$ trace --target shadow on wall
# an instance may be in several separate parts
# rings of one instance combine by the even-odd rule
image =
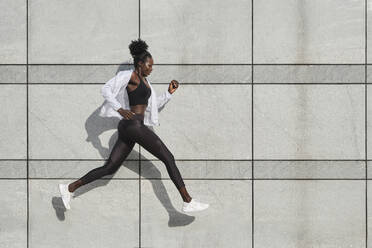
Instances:
[[[102,133],[112,129],[116,129],[120,120],[116,117],[104,117],[98,116],[102,105],[94,111],[87,119],[85,123],[85,127],[87,132],[87,137],[86,141],[91,143],[98,151],[101,157],[107,159],[118,137],[118,132],[116,131],[111,137],[109,141],[109,149],[103,146],[99,137]],[[169,215],[168,227],[184,226],[189,224],[194,221],[195,217],[178,212],[171,203],[170,199],[162,180],[148,180],[151,182],[155,195],[162,204]],[[97,180],[78,188],[75,192],[74,197],[78,197],[97,187],[106,186],[114,175],[109,175],[104,177],[104,180]],[[61,221],[65,220],[65,210],[61,197],[53,197],[52,202],[53,208],[55,209],[57,218]],[[161,178],[161,173],[155,166],[142,155],[141,159],[149,162],[145,164],[150,167],[151,177],[146,176],[145,179],[157,178]],[[120,71],[133,68],[133,65],[123,64],[119,66],[116,74]],[[125,169],[129,169],[138,174],[139,174],[139,168],[137,167],[126,166],[125,160],[123,163]],[[139,157],[137,151],[133,150],[131,153],[135,153],[135,157]],[[153,126],[148,127],[154,132]],[[181,202],[182,204],[182,197]]]

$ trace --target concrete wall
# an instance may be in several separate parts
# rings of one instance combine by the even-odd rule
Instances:
[[[239,248],[372,247],[371,235],[372,195],[370,160],[372,156],[372,112],[371,67],[365,63],[371,64],[372,0],[247,0],[216,1],[178,0],[0,0],[0,247],[22,248],[77,247],[158,247],[201,248],[230,247]],[[128,47],[130,41],[140,37],[147,42],[155,64],[150,79],[157,93],[165,91],[173,78],[181,84],[159,116],[161,125],[154,129],[173,154],[191,197],[210,204],[209,210],[188,215],[181,213],[182,201],[162,162],[137,144],[118,172],[77,189],[69,211],[64,209],[57,187],[58,183],[74,181],[95,167],[102,166],[117,138],[117,119],[99,117],[98,112],[103,101],[100,91],[102,85],[118,71],[130,68],[132,62]]]

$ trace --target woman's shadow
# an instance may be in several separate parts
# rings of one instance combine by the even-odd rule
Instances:
[[[120,120],[115,117],[103,117],[99,116],[100,106],[88,117],[85,123],[85,127],[88,135],[86,141],[91,143],[99,152],[102,158],[106,158],[107,159],[118,137],[117,132],[113,134],[109,141],[109,149],[103,146],[99,137],[102,133],[109,130],[116,129]],[[170,199],[162,180],[157,179],[148,181],[151,182],[155,195],[167,211],[169,216],[168,227],[184,226],[194,221],[195,217],[178,212],[171,203]],[[103,180],[96,180],[77,189],[74,193],[74,197],[77,197],[97,187],[105,186],[114,175],[104,176]],[[64,220],[64,213],[66,210],[63,206],[61,197],[54,197],[52,203],[57,215],[58,219]],[[161,172],[148,160],[142,155],[140,160],[147,160],[146,166],[150,166],[149,170],[151,175],[145,175],[145,179],[161,178]],[[132,163],[127,163],[124,160],[123,165],[127,168],[140,175],[138,166],[133,166]],[[116,73],[120,71],[132,68],[132,66],[127,64],[121,64]],[[132,150],[130,154],[134,153],[136,158],[139,155],[136,151]],[[153,127],[148,127],[154,131]]]

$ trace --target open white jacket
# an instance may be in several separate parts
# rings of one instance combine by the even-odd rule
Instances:
[[[99,115],[102,117],[117,117],[121,119],[125,118],[116,111],[120,108],[130,110],[129,99],[126,88],[131,77],[133,69],[128,70],[120,71],[112,78],[107,82],[104,85],[101,89],[101,93],[105,100],[101,108]],[[145,111],[144,116],[144,124],[148,126],[160,126],[158,115],[160,110],[170,99],[172,95],[167,90],[158,96],[152,86],[148,78],[146,78],[149,85],[151,89],[151,94],[148,100],[148,105]]]

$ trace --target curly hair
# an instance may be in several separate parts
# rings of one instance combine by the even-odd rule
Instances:
[[[136,39],[138,40],[132,40],[129,46],[129,49],[134,61],[134,66],[137,67],[139,62],[140,61],[145,62],[147,58],[147,57],[152,58],[152,56],[147,50],[148,46],[145,41],[140,38]]]

